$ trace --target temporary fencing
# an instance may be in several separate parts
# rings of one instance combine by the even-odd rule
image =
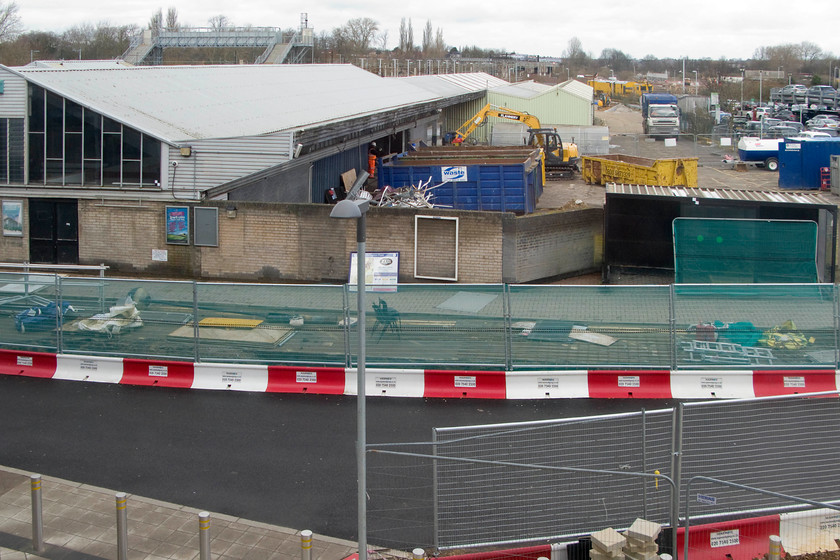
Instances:
[[[835,481],[840,474],[836,451],[840,443],[840,401],[836,392],[767,398],[690,403],[656,411],[548,421],[436,429],[430,442],[371,445],[368,480],[371,497],[369,525],[371,540],[396,547],[420,545],[446,550],[576,539],[606,527],[627,528],[637,517],[672,527],[675,511],[681,524],[690,521],[690,556],[711,557],[710,549],[741,546],[753,551],[766,546],[767,536],[783,530],[793,548],[811,551],[840,536],[840,516],[833,512],[799,513],[804,504],[828,504],[840,501]],[[671,553],[671,540],[665,539],[659,545]],[[680,489],[675,498],[669,479]],[[713,551],[720,557],[733,549]],[[735,557],[745,557],[743,548]]]
[[[444,384],[463,382],[468,397],[486,389],[520,391],[517,383],[536,383],[527,393],[551,397],[558,377],[539,373],[563,371],[571,384],[575,373],[598,370],[600,377],[587,379],[586,396],[599,396],[602,386],[627,388],[626,397],[678,395],[681,386],[697,384],[711,396],[727,393],[736,382],[714,372],[759,370],[770,372],[756,384],[756,395],[775,383],[798,392],[817,390],[803,374],[776,376],[771,372],[818,369],[822,374],[821,388],[833,389],[830,373],[840,361],[840,328],[837,323],[839,291],[831,284],[598,286],[538,285],[441,285],[407,284],[369,293],[367,319],[367,365],[373,369],[435,371]],[[237,364],[315,368],[354,368],[358,351],[356,295],[350,286],[204,283],[0,274],[0,349],[34,354],[33,362],[54,369],[48,362],[58,356],[95,356],[170,362]],[[703,371],[702,379],[690,376],[668,385],[668,371]],[[486,372],[522,372],[516,381],[480,374]],[[437,383],[428,374],[425,390],[432,394]],[[476,381],[460,376],[461,371],[475,371]]]

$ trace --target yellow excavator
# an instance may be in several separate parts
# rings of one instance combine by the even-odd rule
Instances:
[[[528,113],[493,105],[488,103],[454,133],[452,144],[461,145],[477,127],[486,121],[490,116],[523,123],[529,128],[529,134],[528,145],[542,147],[544,154],[546,176],[550,178],[559,177],[572,177],[579,168],[579,153],[577,145],[573,143],[563,143],[555,129],[541,128],[539,119],[535,116]]]

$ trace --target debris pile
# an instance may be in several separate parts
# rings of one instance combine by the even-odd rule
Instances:
[[[441,205],[437,205],[432,202],[434,195],[431,191],[447,183],[448,181],[430,187],[432,181],[430,177],[425,183],[421,181],[416,185],[412,185],[396,188],[387,185],[382,189],[378,189],[373,196],[373,204],[384,207],[401,207],[422,208],[445,207]]]

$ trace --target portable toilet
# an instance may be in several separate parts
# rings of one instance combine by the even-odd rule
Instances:
[[[821,185],[821,168],[829,167],[832,155],[840,154],[840,137],[799,138],[791,137],[780,143],[779,154],[779,187],[793,189],[819,189]]]

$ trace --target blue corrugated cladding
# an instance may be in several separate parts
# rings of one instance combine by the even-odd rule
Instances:
[[[832,138],[818,138],[797,140],[789,138],[780,144],[779,157],[779,184],[780,188],[801,189],[820,189],[820,167],[830,167],[831,155],[840,154],[840,138],[830,137]]]
[[[381,166],[377,185],[382,188],[386,185],[397,188],[413,185],[425,184],[431,179],[431,186],[440,185],[431,190],[431,202],[436,206],[467,210],[501,211],[531,213],[535,211],[538,198],[542,192],[542,185],[539,166],[527,171],[524,164],[481,164],[462,166],[466,168],[466,180],[449,181],[443,184],[443,171],[446,166],[434,165],[404,165],[392,162],[388,162]]]

